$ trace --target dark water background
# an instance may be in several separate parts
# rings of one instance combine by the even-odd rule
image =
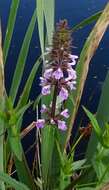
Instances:
[[[85,87],[84,93],[81,102],[84,105],[92,111],[95,112],[99,99],[103,81],[104,81],[107,71],[109,68],[109,29],[104,36],[100,45],[95,55],[92,60],[90,65],[90,69]],[[6,76],[6,85],[7,91],[9,91],[12,78],[16,63],[19,52],[24,36],[35,6],[35,0],[21,0],[20,6],[19,8],[13,36],[11,46],[9,53],[5,70]],[[56,12],[55,21],[57,22],[61,19],[65,18],[69,21],[69,26],[72,27],[77,24],[84,19],[99,11],[103,9],[108,1],[109,0],[56,0],[56,5],[55,14]],[[23,78],[20,87],[19,91],[18,98],[23,88],[32,67],[35,61],[37,56],[39,55],[40,51],[38,47],[39,45],[39,41],[38,36],[37,29],[36,27],[33,35],[29,52]],[[76,48],[72,50],[74,54],[79,55],[84,43],[94,24],[92,24],[78,31],[73,34],[73,44]],[[2,22],[3,39],[4,39],[6,28],[11,0],[0,0],[0,15]],[[23,123],[23,127],[27,126],[31,122],[35,119],[35,113],[29,109],[27,113]],[[39,83],[38,76],[34,80],[30,97],[31,99],[35,99],[35,98],[39,92],[39,88],[37,84]],[[24,143],[24,149],[26,150],[34,141],[34,132],[31,132],[26,139],[26,143]],[[83,117],[84,119],[84,115],[80,107],[77,123],[78,123],[79,119]],[[32,157],[33,152],[28,154],[30,162]],[[89,97],[90,99],[92,101],[89,101]],[[29,156],[31,153],[31,157]]]

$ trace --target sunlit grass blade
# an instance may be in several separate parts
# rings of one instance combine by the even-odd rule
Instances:
[[[94,54],[105,32],[109,24],[109,3],[108,3],[99,19],[98,20],[92,31],[87,39],[80,55],[80,57],[76,68],[77,74],[77,88],[74,92],[73,96],[75,104],[75,106],[74,107],[72,103],[72,111],[71,108],[71,104],[69,105],[67,105],[71,111],[71,117],[70,117],[68,125],[69,125],[69,129],[68,130],[66,143],[66,145],[70,137],[73,123],[74,123],[74,121],[78,108],[81,98],[83,90],[85,83],[89,68],[89,65],[90,61]]]
[[[5,93],[4,78],[4,69],[3,60],[2,45],[2,39],[1,26],[1,22],[0,24],[0,111],[3,112],[5,108],[5,96],[3,95],[5,95],[4,91]],[[0,171],[3,172],[4,170],[4,153],[3,155],[4,149],[4,134],[3,136],[5,128],[4,125],[4,121],[0,116]],[[4,182],[0,182],[0,188],[1,190],[5,190]]]
[[[102,13],[102,11],[97,12],[96,14],[92,15],[89,17],[85,19],[78,24],[73,27],[72,30],[73,32],[82,28],[98,20],[98,19]]]
[[[44,11],[45,19],[46,23],[47,33],[48,44],[51,45],[52,41],[52,37],[54,29],[54,18],[55,4],[54,0],[44,0]]]
[[[1,172],[0,170],[0,180],[4,181],[6,184],[10,185],[10,187],[12,187],[16,189],[17,190],[30,190],[27,186],[22,183],[19,182],[14,179],[6,174]]]
[[[5,38],[4,43],[3,49],[4,59],[4,64],[6,61],[7,57],[11,41],[12,37],[15,24],[17,12],[18,10],[20,0],[12,0],[10,11],[10,13],[7,26]]]
[[[41,63],[41,58],[39,57],[33,67],[28,78],[22,93],[18,102],[16,109],[18,110],[19,109],[27,103],[29,96],[33,81],[36,75],[38,69]]]
[[[22,77],[24,69],[25,64],[26,62],[27,56],[29,49],[30,44],[32,36],[36,21],[36,13],[35,10],[31,20],[26,33],[25,36],[21,49],[18,59],[16,67],[13,78],[11,87],[10,92],[10,94],[9,94],[12,100],[13,104],[14,104],[17,93]]]
[[[40,43],[41,49],[43,60],[44,58],[44,11],[43,13],[44,9],[44,5],[43,0],[36,0],[36,4],[37,8],[36,11],[37,9],[37,16],[38,28]]]

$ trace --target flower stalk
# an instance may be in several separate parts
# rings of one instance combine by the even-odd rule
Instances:
[[[68,27],[67,20],[62,20],[64,21],[60,21],[57,25],[56,30],[53,35],[52,45],[53,46],[45,49],[48,51],[44,54],[47,55],[47,60],[45,59],[46,64],[45,65],[45,69],[43,75],[39,78],[41,79],[42,93],[43,96],[47,96],[51,94],[52,90],[53,89],[54,89],[53,96],[51,100],[51,104],[47,109],[43,110],[43,114],[46,114],[45,124],[47,123],[51,125],[54,124],[59,128],[57,129],[63,130],[63,131],[67,130],[66,121],[66,120],[69,116],[68,110],[66,110],[67,108],[64,110],[64,104],[68,97],[71,91],[76,89],[75,85],[76,83],[76,72],[73,66],[75,66],[77,57],[79,56],[73,55],[71,54],[72,42],[71,32]],[[43,121],[41,119],[40,121],[36,121],[36,126],[40,128],[42,128],[45,126]],[[58,103],[58,99],[61,103],[61,106],[57,107]],[[42,121],[42,126],[38,123],[40,122]],[[46,109],[46,105],[43,105],[43,109],[45,107]]]

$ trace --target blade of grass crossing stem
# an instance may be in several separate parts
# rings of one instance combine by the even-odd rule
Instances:
[[[100,99],[96,115],[96,117],[100,127],[103,129],[105,125],[105,124],[109,122],[109,107],[107,101],[108,103],[109,97],[109,70],[106,77],[106,78],[104,82],[104,83]],[[87,156],[88,160],[91,160],[92,158],[92,154],[93,156],[96,151],[97,146],[98,142],[96,136],[94,132],[93,131],[90,139],[90,140],[88,144],[87,152]],[[93,150],[92,148],[93,146]]]
[[[4,83],[4,71],[3,60],[2,45],[2,39],[1,26],[1,22],[0,25],[0,108],[2,112],[4,111],[5,107],[5,99],[4,94],[5,90]],[[3,147],[4,141],[4,135],[1,135],[2,134],[3,134],[5,129],[4,126],[4,121],[0,118],[0,171],[3,172],[4,170],[4,153],[3,155],[4,149],[4,145]],[[5,187],[4,182],[0,182],[0,188],[1,190],[5,190]]]
[[[11,87],[10,91],[10,95],[13,103],[13,105],[17,94],[17,93],[21,80],[23,74],[24,68],[26,61],[28,53],[31,40],[32,36],[36,21],[36,13],[35,10],[31,20],[26,33],[21,49],[18,59],[16,67],[13,78]]]
[[[12,0],[10,11],[8,22],[6,32],[4,43],[3,49],[4,61],[5,64],[7,57],[11,41],[12,37],[15,24],[17,12],[18,10],[20,0]]]
[[[73,32],[82,28],[94,22],[95,20],[96,22],[102,13],[102,11],[100,11],[95,14],[85,19],[78,24],[73,27],[72,30]]]
[[[0,180],[4,181],[4,182],[17,190],[30,190],[27,186],[17,181],[11,177],[7,174],[3,173],[0,171]],[[1,189],[0,188],[0,190],[1,190]]]
[[[19,109],[27,103],[29,96],[33,81],[36,75],[38,69],[41,63],[41,58],[40,56],[34,65],[28,78],[22,93],[18,102],[16,110],[17,109],[18,110]]]
[[[68,123],[69,128],[68,131],[66,141],[66,146],[70,137],[73,124],[74,124],[74,120],[79,106],[83,90],[85,83],[89,68],[89,65],[90,61],[94,54],[104,34],[106,30],[109,25],[109,4],[108,2],[102,14],[98,20],[92,31],[89,36],[85,43],[85,44],[80,55],[80,59],[79,60],[76,68],[77,74],[77,88],[74,92],[73,97],[75,102],[75,106],[73,108],[71,112],[71,116]],[[66,106],[71,107],[71,103],[70,105],[66,105]],[[73,104],[72,105],[73,107]]]
[[[38,27],[39,35],[41,50],[43,59],[44,61],[44,11],[43,13],[44,9],[44,5],[43,0],[36,0],[37,10],[37,17]]]
[[[55,6],[54,8],[55,3],[54,5],[54,0],[44,0],[44,12],[46,24],[47,32],[48,44],[51,45],[52,41],[52,37],[54,29],[54,14]]]

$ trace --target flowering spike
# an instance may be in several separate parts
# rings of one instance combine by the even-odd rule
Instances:
[[[42,105],[41,112],[41,113],[45,113],[46,111],[46,121],[44,122],[48,122],[53,125],[53,124],[57,125],[58,128],[64,131],[68,128],[67,127],[65,121],[60,121],[63,115],[63,119],[68,118],[69,114],[68,109],[65,109],[59,114],[61,108],[64,101],[66,101],[68,97],[71,90],[75,90],[76,88],[75,86],[77,77],[76,72],[73,67],[76,63],[78,56],[74,55],[71,54],[72,41],[71,34],[71,30],[69,30],[67,21],[65,20],[61,20],[57,26],[55,31],[53,35],[52,44],[52,48],[51,46],[46,48],[45,56],[45,69],[42,77],[40,77],[41,81],[42,91],[42,95],[46,96],[50,94],[52,90],[53,93],[54,91],[52,99],[49,101],[52,101],[51,105],[47,109],[46,105]],[[60,98],[60,104],[57,104],[57,96],[59,100]],[[56,105],[61,106],[57,108]],[[39,128],[41,128],[40,126],[39,124]],[[41,120],[39,123],[40,124]],[[44,126],[43,124],[42,127]]]

